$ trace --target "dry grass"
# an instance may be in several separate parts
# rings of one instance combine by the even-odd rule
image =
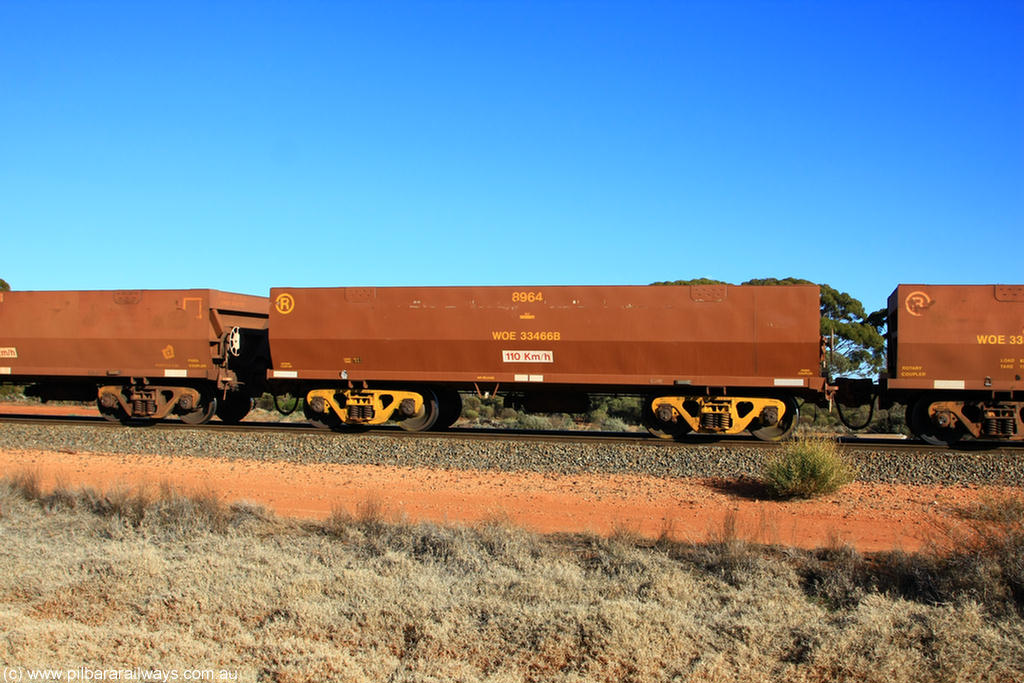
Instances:
[[[182,494],[163,486],[148,491],[43,491],[10,479],[0,485],[0,568],[0,660],[8,666],[212,667],[238,671],[242,681],[749,681],[1007,681],[1024,679],[1024,623],[1010,582],[1013,542],[974,546],[988,561],[984,596],[975,577],[959,584],[943,572],[964,570],[955,562],[940,564],[937,554],[863,556],[840,544],[813,553],[748,542],[732,518],[714,529],[708,542],[644,541],[624,529],[613,537],[536,535],[515,527],[499,516],[469,528],[396,522],[374,501],[346,501],[325,524],[286,522],[248,504],[228,505],[206,494]]]
[[[1020,524],[1024,523],[1024,495],[1014,495],[1010,494],[996,495],[984,495],[975,503],[960,510],[960,513],[965,519],[1001,523],[1011,523]]]
[[[14,473],[6,479],[8,485],[12,492],[16,493],[26,500],[38,500],[42,494],[41,476],[38,470],[30,469],[25,469]]]

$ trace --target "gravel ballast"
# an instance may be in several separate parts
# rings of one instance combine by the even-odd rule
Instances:
[[[0,447],[10,449],[45,450],[122,454],[149,454],[253,460],[279,460],[301,463],[372,464],[449,469],[575,473],[615,473],[673,477],[724,478],[757,477],[763,461],[778,449],[773,445],[627,443],[590,440],[552,442],[517,439],[513,434],[501,439],[483,439],[391,436],[385,433],[342,434],[288,431],[228,431],[211,429],[126,427],[117,425],[24,424],[0,422]],[[1024,451],[1014,449],[986,452],[890,448],[873,444],[869,446],[845,445],[842,451],[857,468],[859,481],[913,484],[1024,486]]]

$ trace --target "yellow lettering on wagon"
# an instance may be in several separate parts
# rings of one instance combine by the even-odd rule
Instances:
[[[491,330],[492,339],[498,341],[513,341],[517,340],[530,341],[561,341],[561,332],[550,330],[525,330],[521,331],[509,330]]]
[[[203,312],[202,297],[184,297],[182,301],[182,310],[187,311],[190,303],[194,303],[196,306],[196,319],[201,319],[203,316]]]
[[[559,331],[522,331],[520,334],[520,339],[527,341],[560,341],[561,335]]]
[[[902,366],[900,370],[900,377],[923,377],[927,376],[926,372],[924,371],[923,366],[916,365],[914,366]]]
[[[1024,334],[1020,335],[1012,335],[992,333],[982,333],[976,335],[976,340],[978,344],[985,345],[1024,345]]]

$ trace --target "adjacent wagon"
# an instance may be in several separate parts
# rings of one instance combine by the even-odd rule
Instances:
[[[932,443],[950,443],[965,438],[1024,440],[1024,402],[1020,398],[1024,373],[1024,285],[911,285],[899,285],[888,299],[888,371],[881,388],[886,402],[907,404],[907,421],[916,435]]]
[[[102,414],[114,420],[153,419],[175,414],[187,422],[203,423],[216,414],[226,421],[238,421],[250,410],[252,398],[264,390],[269,354],[266,339],[268,299],[207,289],[173,290],[0,292],[0,381],[30,385],[27,393],[49,400],[96,400]]]

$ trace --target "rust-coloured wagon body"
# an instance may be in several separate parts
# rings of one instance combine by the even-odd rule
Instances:
[[[35,384],[34,392],[45,399],[97,397],[105,413],[120,417],[162,417],[173,410],[184,416],[201,409],[212,414],[214,393],[220,391],[222,409],[233,400],[239,403],[264,383],[268,299],[205,289],[177,290],[0,292],[0,381]]]
[[[819,288],[812,286],[721,286],[326,288],[272,288],[270,334],[273,353],[272,381],[291,382],[305,392],[321,388],[322,393],[306,396],[347,420],[355,393],[340,397],[329,389],[388,387],[493,388],[536,396],[586,390],[638,393],[659,399],[648,407],[671,424],[682,422],[701,431],[704,400],[734,394],[765,399],[745,406],[715,409],[731,414],[707,421],[725,424],[727,433],[743,420],[779,418],[789,407],[771,397],[822,393]],[[379,403],[356,411],[351,421],[381,420]],[[410,400],[405,409],[420,411],[415,396],[395,396],[392,401]],[[374,413],[374,420],[360,418],[362,413]]]
[[[887,400],[908,404],[908,420],[916,433],[929,441],[948,442],[967,436],[1018,440],[1024,438],[1023,405],[1019,400],[1024,372],[1024,285],[899,285],[888,299],[888,373],[884,388]]]

